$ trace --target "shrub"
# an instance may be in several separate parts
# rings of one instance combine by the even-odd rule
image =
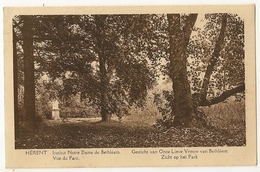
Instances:
[[[168,127],[172,126],[174,118],[174,114],[172,113],[173,101],[174,101],[173,96],[173,92],[171,91],[163,91],[162,94],[154,94],[154,99],[153,101],[156,106],[158,110],[161,115],[161,118],[157,119],[155,124],[154,127],[159,129],[163,127],[170,128]]]

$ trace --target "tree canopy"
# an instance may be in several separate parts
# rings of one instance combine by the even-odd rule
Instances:
[[[80,94],[80,98],[92,105],[97,105],[101,111],[102,121],[109,121],[112,114],[120,114],[123,108],[125,114],[130,106],[145,106],[147,94],[165,74],[170,78],[172,85],[173,99],[171,115],[175,117],[175,123],[185,123],[190,120],[184,116],[190,116],[196,112],[192,98],[193,93],[199,94],[199,106],[206,106],[218,103],[239,92],[243,92],[245,88],[244,55],[244,22],[237,14],[208,14],[200,15],[200,21],[198,21],[198,14],[131,14],[127,15],[57,15],[15,16],[13,20],[14,32],[14,56],[17,69],[16,73],[17,85],[25,86],[24,97],[25,110],[28,104],[36,104],[29,100],[35,99],[35,94],[41,94],[43,84],[37,84],[43,77],[49,82],[43,86],[50,91],[50,98],[63,99],[72,95]],[[36,91],[32,88],[31,84],[35,85]],[[27,94],[27,90],[32,91]],[[29,95],[33,97],[25,97]],[[27,112],[32,114],[35,112]]]

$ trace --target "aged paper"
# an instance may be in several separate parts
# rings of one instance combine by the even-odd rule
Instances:
[[[5,120],[6,168],[55,167],[65,168],[72,167],[150,167],[183,166],[229,166],[256,165],[256,93],[255,70],[255,9],[254,5],[223,5],[209,6],[152,6],[108,7],[4,7],[4,69],[5,75],[4,79],[5,89]],[[99,141],[100,145],[88,145],[88,139],[81,135],[80,139],[84,139],[86,146],[78,145],[82,140],[64,137],[54,138],[48,140],[46,135],[29,136],[23,135],[23,139],[16,139],[15,120],[18,109],[15,108],[15,89],[14,71],[19,71],[18,67],[14,65],[14,53],[22,59],[25,52],[23,48],[25,40],[25,36],[19,36],[22,32],[26,33],[26,29],[38,34],[30,39],[48,39],[46,44],[54,38],[62,43],[61,47],[66,44],[65,38],[67,35],[60,36],[61,30],[56,32],[55,28],[50,25],[46,26],[43,19],[42,22],[46,33],[52,30],[52,35],[45,34],[41,32],[37,32],[34,25],[23,30],[24,22],[19,23],[22,17],[44,16],[47,21],[52,20],[47,16],[75,16],[108,15],[113,15],[122,16],[125,14],[133,15],[158,14],[164,14],[163,20],[167,14],[197,14],[203,16],[206,14],[222,14],[226,13],[238,15],[244,23],[240,25],[244,33],[243,44],[244,57],[243,61],[245,69],[244,81],[245,83],[244,100],[245,112],[244,116],[245,134],[245,141],[240,144],[239,140],[233,142],[229,145],[220,143],[203,146],[199,143],[187,144],[189,146],[180,146],[182,144],[171,144],[179,146],[167,146],[160,144],[166,141],[160,140],[161,132],[166,134],[176,130],[172,127],[166,130],[158,130],[158,140],[155,140],[156,144],[150,146],[145,144],[151,140],[141,140],[140,146],[136,146],[136,140],[128,144],[117,146],[115,140],[115,145],[107,147],[101,144],[114,139],[106,135],[103,139],[101,135],[94,135],[100,131],[92,132],[92,137]],[[55,93],[52,93],[51,102],[57,102],[53,104],[52,115],[55,114],[55,119],[44,119],[42,123],[46,122],[50,128],[57,125],[63,126],[67,126],[73,123],[75,129],[75,123],[79,122],[79,129],[72,131],[76,135],[81,132],[80,125],[87,125],[90,118],[96,122],[99,118],[89,115],[82,109],[80,113],[72,111],[66,109],[66,117],[61,115],[56,118],[58,112],[62,113],[63,109],[58,107],[62,104],[61,99],[59,106],[57,101],[58,97]],[[119,115],[116,126],[126,124],[125,117]],[[76,33],[81,25],[69,24],[72,33]],[[189,127],[182,130],[185,134],[197,131]],[[21,29],[13,30],[14,24],[15,22]],[[178,138],[171,139],[167,138],[171,142],[178,142]],[[35,50],[33,53],[41,58],[41,54]],[[36,72],[39,64],[35,62],[34,67]],[[37,41],[32,42],[32,46],[38,46]],[[72,132],[68,130],[61,132],[64,134]],[[126,137],[131,133],[125,133],[121,137]],[[55,50],[49,51],[49,56],[54,55],[50,53]],[[14,48],[13,40],[17,41]],[[27,130],[28,134],[34,130]],[[195,134],[194,139],[200,136]],[[25,122],[22,127],[27,127]],[[24,74],[22,71],[21,77],[22,79]],[[119,132],[109,128],[113,132]],[[59,145],[63,142],[65,146]],[[90,24],[85,27],[92,27]],[[25,107],[25,111],[30,112]],[[81,40],[79,37],[74,39]],[[78,110],[83,107],[77,107]],[[211,134],[209,137],[214,138]],[[217,136],[216,142],[219,141]],[[97,52],[96,56],[100,56]],[[52,137],[51,133],[48,137]],[[76,48],[71,46],[71,49]],[[96,50],[91,50],[90,53]]]

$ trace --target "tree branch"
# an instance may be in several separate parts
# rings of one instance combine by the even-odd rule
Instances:
[[[222,23],[218,39],[217,39],[214,51],[207,67],[203,81],[201,95],[201,100],[202,102],[206,101],[207,92],[210,80],[211,75],[213,71],[214,67],[215,66],[220,54],[224,40],[225,33],[227,21],[227,16],[225,13],[223,16]]]
[[[39,22],[39,23],[50,31],[52,35],[56,37],[63,45],[64,43],[64,42],[57,34],[53,32],[51,28],[50,28],[45,24],[41,22]]]
[[[209,101],[202,101],[200,105],[201,106],[207,106],[219,103],[225,100],[229,97],[237,93],[241,92],[245,90],[245,84],[242,85],[237,87],[230,90],[224,92],[218,97],[216,97]]]
[[[187,46],[189,42],[190,36],[194,25],[197,19],[198,14],[189,14],[191,15],[187,16],[183,30],[184,32],[184,45]]]

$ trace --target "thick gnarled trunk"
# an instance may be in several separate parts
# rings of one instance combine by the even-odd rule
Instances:
[[[168,14],[167,17],[169,25],[168,29],[170,41],[170,65],[169,74],[172,80],[173,84],[172,86],[174,94],[174,105],[172,111],[175,117],[174,120],[174,126],[180,126],[182,127],[189,126],[194,112],[190,86],[188,81],[187,74],[187,65],[186,67],[187,59],[185,53],[187,51],[187,47],[192,29],[195,23],[198,14],[190,14],[185,21],[185,25],[183,29],[181,29],[180,20],[180,14]]]

